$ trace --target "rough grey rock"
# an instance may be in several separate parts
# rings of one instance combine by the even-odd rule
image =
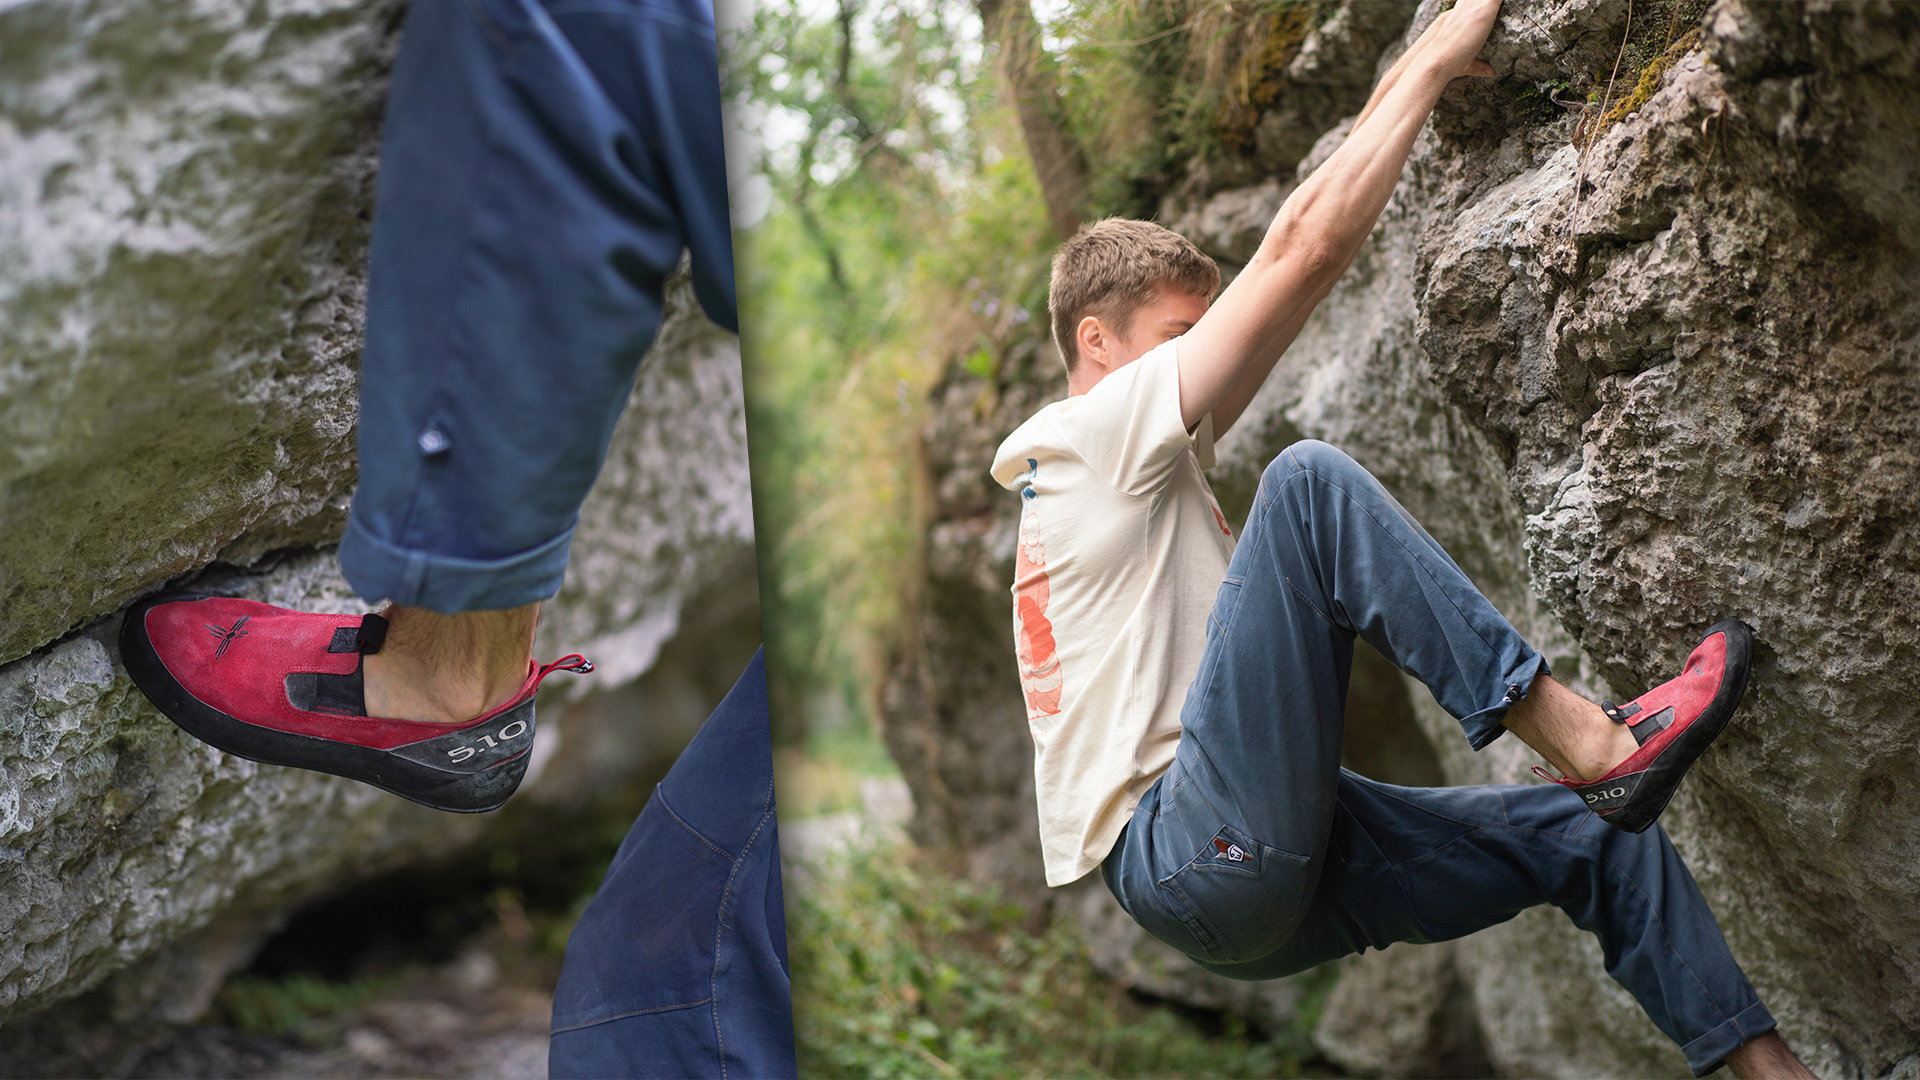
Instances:
[[[1915,204],[1885,194],[1912,188],[1916,151],[1911,9],[1722,4],[1711,13],[1703,46],[1677,63],[1656,95],[1584,153],[1552,141],[1553,129],[1498,128],[1500,100],[1471,86],[1450,96],[1360,263],[1302,337],[1294,380],[1261,404],[1297,430],[1339,442],[1376,469],[1576,688],[1628,696],[1667,678],[1703,625],[1732,612],[1760,628],[1761,663],[1743,720],[1706,761],[1665,819],[1765,998],[1816,1070],[1878,1076],[1920,1044],[1912,990],[1914,915],[1897,897],[1910,894],[1915,703],[1911,669],[1892,658],[1912,649],[1915,552],[1910,499],[1916,478]],[[1672,1073],[1674,1052],[1599,970],[1596,948],[1553,912],[1535,912],[1461,945],[1493,1060],[1509,1074]],[[1529,755],[1517,745],[1468,754],[1452,724],[1417,687],[1412,693],[1451,782],[1522,782]],[[1502,19],[1571,40],[1604,10],[1526,8]],[[1227,455],[1248,471],[1275,447],[1254,437]],[[1497,37],[1490,52],[1499,68],[1512,44]]]
[[[1313,27],[1286,70],[1289,78],[1298,83],[1330,85],[1346,88],[1370,88],[1383,52],[1405,32],[1418,6],[1417,0],[1382,0],[1378,2],[1338,5],[1324,21]]]
[[[1128,989],[1162,999],[1245,1017],[1269,1031],[1281,1031],[1291,1027],[1301,1002],[1313,991],[1317,972],[1264,981],[1240,981],[1215,976],[1194,965],[1184,954],[1146,935],[1096,877],[1079,881],[1067,888],[1064,906],[1085,931],[1092,963],[1099,972]]]
[[[1494,440],[1525,532],[1532,592],[1578,641],[1594,680],[1627,696],[1668,677],[1705,623],[1736,613],[1758,629],[1759,663],[1743,720],[1705,761],[1668,821],[1750,973],[1817,1071],[1883,1073],[1920,1045],[1920,921],[1899,897],[1913,895],[1920,682],[1909,662],[1920,640],[1910,603],[1920,588],[1914,425],[1920,409],[1919,247],[1920,11],[1901,5],[1719,5],[1709,15],[1703,47],[1675,66],[1656,95],[1586,152],[1561,149],[1492,175],[1441,118],[1432,162],[1437,204],[1459,207],[1421,237],[1419,338],[1441,392]],[[1443,758],[1452,777],[1478,779],[1477,771]]]
[[[114,652],[120,607],[169,579],[313,610],[365,611],[339,578],[332,554],[354,479],[353,432],[365,248],[380,108],[399,10],[390,2],[25,2],[0,5],[0,427],[0,740],[0,1074],[65,1069],[113,1073],[158,1026],[191,1020],[293,905],[385,869],[451,856],[475,844],[556,843],[588,822],[626,816],[746,664],[760,639],[738,343],[703,320],[683,280],[670,289],[668,316],[581,520],[564,589],[545,609],[537,647],[543,656],[586,651],[601,667],[592,677],[557,676],[543,692],[533,767],[519,795],[496,815],[443,815],[349,781],[233,759],[178,732],[132,687]]]
[[[115,655],[116,617],[0,669],[0,988],[0,1018],[18,1016],[70,997],[203,926],[252,925],[197,981],[175,977],[208,953],[197,941],[158,962],[167,978],[120,978],[113,1015],[124,1021],[157,1004],[170,1023],[196,1015],[233,963],[243,962],[275,914],[315,893],[404,863],[446,856],[484,837],[502,843],[541,821],[562,823],[669,760],[743,668],[759,637],[738,361],[729,337],[706,328],[679,289],[674,328],[646,370],[615,440],[616,452],[582,515],[575,563],[539,634],[543,655],[587,650],[602,670],[543,692],[534,763],[520,795],[496,816],[439,814],[350,781],[248,762],[208,748],[175,729],[132,687]],[[311,610],[365,611],[338,577],[331,548],[279,558],[273,565],[205,574],[195,585]]]
[[[1577,115],[1543,116],[1535,89],[1553,83],[1578,101],[1618,57],[1629,5],[1608,0],[1508,3],[1486,55],[1504,79],[1450,88],[1375,232],[1228,441],[1213,480],[1224,506],[1243,505],[1266,459],[1303,434],[1336,442],[1377,473],[1577,691],[1627,697],[1670,677],[1704,625],[1736,613],[1758,629],[1759,657],[1745,710],[1662,818],[1787,1038],[1821,1075],[1884,1076],[1910,1070],[1920,1044],[1920,918],[1914,911],[1920,732],[1913,597],[1920,594],[1920,450],[1912,437],[1920,409],[1920,8],[1891,3],[1714,4],[1698,44],[1662,76],[1656,93],[1584,150],[1568,143]],[[1536,910],[1459,943],[1453,955],[1490,1061],[1503,1076],[1685,1075],[1681,1057],[1602,970],[1596,943],[1553,910]],[[930,579],[933,605],[956,605],[962,583],[991,578],[1003,603],[1011,534],[984,502],[958,515],[943,505],[933,535],[964,533],[982,560],[966,565],[956,544]],[[1530,782],[1531,752],[1510,738],[1474,755],[1422,687],[1406,692],[1447,783]],[[1162,210],[1228,261],[1246,257],[1249,208],[1274,201],[1271,184],[1220,193],[1189,185]],[[1329,1023],[1361,1033],[1403,1018],[1398,996],[1338,992]],[[971,717],[989,708],[986,656],[967,651],[959,626],[921,628],[966,666]],[[1018,385],[946,388],[954,406],[1030,394]],[[1031,408],[981,412],[987,447]],[[951,467],[943,449],[972,437],[938,428],[936,475]],[[1010,656],[994,674],[1018,723]],[[1399,1062],[1391,1039],[1350,1059]],[[1332,152],[1343,132],[1326,130],[1304,167]],[[902,716],[895,746],[915,741],[918,722]],[[938,797],[909,773],[925,815]]]
[[[1177,212],[1164,222],[1169,228],[1201,244],[1217,259],[1245,265],[1254,255],[1274,215],[1297,184],[1270,178],[1252,187],[1229,189],[1213,197],[1184,208],[1184,213],[1174,210],[1182,204],[1175,202],[1162,210]]]
[[[1340,976],[1313,1031],[1314,1046],[1331,1061],[1354,1075],[1388,1077],[1490,1076],[1492,1068],[1480,1036],[1470,989],[1461,976],[1456,959],[1458,945],[1452,942],[1426,946],[1398,943],[1380,951],[1347,958],[1336,965]]]
[[[260,5],[204,0],[176,4],[30,0],[0,9],[0,352],[0,592],[0,663],[119,608],[145,587],[213,561],[249,562],[272,548],[324,542],[338,534],[354,479],[353,408],[364,283],[365,246],[385,74],[396,38],[398,4],[360,0],[288,0]]]
[[[1227,145],[1186,163],[1175,202],[1191,202],[1226,189],[1255,185],[1272,176],[1289,174],[1313,147],[1320,134],[1345,117],[1356,114],[1368,98],[1382,50],[1397,44],[1417,6],[1417,0],[1367,0],[1340,4],[1307,30],[1288,58],[1289,16],[1277,6],[1255,17],[1251,25],[1268,36],[1242,59],[1245,85],[1239,92],[1259,109],[1247,130],[1222,131]]]

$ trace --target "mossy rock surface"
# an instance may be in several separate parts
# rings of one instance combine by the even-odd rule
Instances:
[[[106,1073],[158,1025],[191,1020],[288,908],[382,870],[447,857],[476,843],[554,845],[613,819],[630,821],[652,780],[744,668],[760,638],[738,343],[701,318],[683,281],[670,287],[669,313],[576,533],[567,583],[546,609],[537,648],[544,658],[580,650],[600,665],[593,677],[549,682],[529,781],[501,813],[472,817],[438,814],[353,782],[238,760],[178,732],[133,687],[115,653],[119,612],[133,596],[176,578],[309,610],[364,611],[339,578],[333,554],[355,479],[356,374],[380,118],[403,5],[382,0],[26,0],[0,6],[0,431],[0,820],[0,1075]]]

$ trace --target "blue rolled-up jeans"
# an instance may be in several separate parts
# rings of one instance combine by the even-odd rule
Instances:
[[[519,607],[553,596],[560,588],[580,507],[600,469],[641,360],[661,323],[664,285],[686,247],[691,249],[695,292],[709,317],[737,329],[714,29],[709,0],[414,0],[409,9],[385,114],[373,236],[358,430],[360,475],[339,557],[344,576],[360,595],[450,613]]]
[[[1432,539],[1362,467],[1325,443],[1301,442],[1270,463],[1215,604],[1201,667],[1182,708],[1183,731],[1172,766],[1149,788],[1101,870],[1122,906],[1152,934],[1222,976],[1247,979],[1280,978],[1335,958],[1400,941],[1440,942],[1495,925],[1534,905],[1552,903],[1601,940],[1607,970],[1682,1049],[1697,1075],[1716,1069],[1728,1052],[1776,1025],[1729,951],[1703,896],[1661,828],[1630,835],[1605,824],[1560,785],[1409,788],[1375,782],[1339,768],[1344,702],[1356,634],[1427,686],[1477,750],[1504,732],[1499,719],[1547,666]]]
[[[551,1077],[664,1078],[777,1078],[795,1076],[796,1067],[763,654],[759,654],[678,759],[631,828],[599,889],[569,938],[553,1007],[549,1070]]]

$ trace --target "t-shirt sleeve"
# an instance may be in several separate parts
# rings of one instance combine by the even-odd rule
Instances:
[[[1198,462],[1202,469],[1212,469],[1217,463],[1212,413],[1208,412],[1202,419],[1193,432],[1193,443]]]
[[[1165,484],[1181,456],[1194,444],[1194,437],[1186,431],[1180,409],[1176,338],[1151,350],[1140,359],[1109,374],[1078,400],[1062,418],[1064,435],[1090,467],[1118,492],[1131,495],[1146,494]]]

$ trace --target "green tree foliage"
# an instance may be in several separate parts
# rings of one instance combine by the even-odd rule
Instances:
[[[822,693],[840,695],[858,715],[866,714],[918,566],[920,443],[927,391],[955,349],[992,352],[1044,310],[1044,270],[1050,230],[1016,133],[999,104],[973,7],[939,0],[842,1],[830,9],[779,0],[760,6],[750,27],[728,43],[729,97],[761,142],[752,167],[772,192],[766,217],[738,237],[757,523],[764,537],[762,572],[772,579],[765,612],[777,716],[801,724],[807,702]]]

